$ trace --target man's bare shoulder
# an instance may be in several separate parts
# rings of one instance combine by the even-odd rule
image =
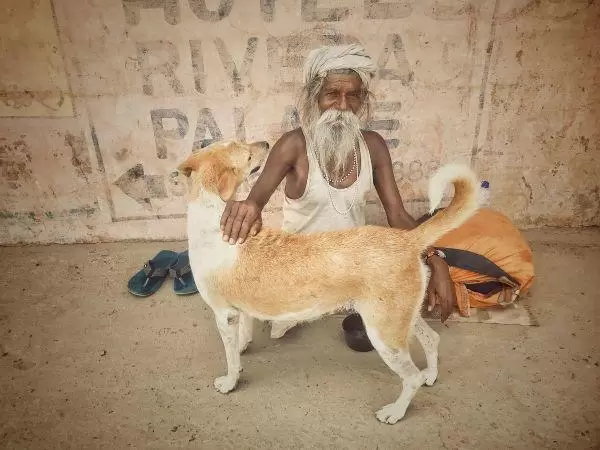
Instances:
[[[287,152],[292,151],[300,151],[306,148],[306,143],[304,135],[300,127],[283,134],[277,141],[274,147],[278,147]]]
[[[270,159],[279,163],[294,166],[297,162],[299,158],[305,151],[306,145],[304,135],[301,129],[297,128],[283,134],[274,144],[270,152]]]
[[[370,130],[364,130],[362,131],[365,141],[373,162],[376,163],[380,162],[383,163],[390,159],[390,154],[389,149],[385,140],[380,134],[374,131]]]
[[[361,130],[368,148],[372,151],[382,151],[389,152],[385,139],[378,133],[374,131],[370,130]]]

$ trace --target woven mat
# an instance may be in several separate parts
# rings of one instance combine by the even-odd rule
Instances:
[[[539,326],[539,323],[533,313],[530,306],[527,302],[512,304],[504,308],[500,307],[492,307],[484,309],[478,309],[472,308],[470,311],[470,317],[462,317],[457,312],[453,312],[447,321],[456,322],[486,323],[531,326]],[[426,321],[434,322],[439,321],[439,317],[428,317],[424,315]]]

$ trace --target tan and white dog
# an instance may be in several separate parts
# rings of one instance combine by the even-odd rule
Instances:
[[[450,205],[423,224],[410,231],[374,226],[366,226],[347,230],[302,235],[264,228],[254,237],[249,236],[243,244],[232,245],[222,239],[220,220],[226,203],[250,174],[259,170],[268,150],[268,143],[218,142],[189,157],[178,169],[189,178],[188,231],[190,265],[200,294],[213,311],[226,352],[227,375],[217,378],[214,385],[223,394],[236,388],[241,370],[240,355],[252,340],[252,319],[310,321],[343,309],[350,309],[359,313],[364,321],[369,339],[386,364],[403,379],[403,388],[399,399],[376,412],[381,422],[394,423],[403,417],[413,397],[422,384],[432,385],[437,378],[439,335],[419,316],[430,272],[423,261],[423,252],[442,235],[466,221],[477,209],[477,179],[468,167],[457,165],[445,165],[430,179],[429,196],[432,210],[440,203],[447,183],[453,183],[455,191]],[[410,357],[408,342],[413,333],[424,349],[428,368],[419,371]]]

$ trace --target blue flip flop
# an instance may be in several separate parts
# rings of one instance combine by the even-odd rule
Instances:
[[[178,255],[177,259],[171,266],[169,270],[170,275],[174,278],[173,286],[174,292],[178,295],[187,295],[197,293],[198,291],[194,281],[189,261],[189,255],[187,250]]]
[[[159,289],[170,272],[170,267],[174,264],[178,257],[178,253],[168,250],[162,250],[150,260],[144,264],[143,268],[130,278],[128,285],[128,291],[135,296],[144,297],[152,295]]]

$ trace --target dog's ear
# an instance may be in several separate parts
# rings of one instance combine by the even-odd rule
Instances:
[[[199,167],[200,159],[197,155],[193,154],[188,157],[185,161],[178,166],[177,170],[187,177],[189,177],[193,171],[197,171]]]
[[[261,149],[262,150],[269,150],[270,146],[268,142],[266,141],[256,141],[251,143],[250,142],[250,146]]]
[[[217,186],[218,193],[221,199],[226,202],[231,199],[237,186],[237,176],[235,172],[231,169],[224,169],[220,174],[218,179]]]

